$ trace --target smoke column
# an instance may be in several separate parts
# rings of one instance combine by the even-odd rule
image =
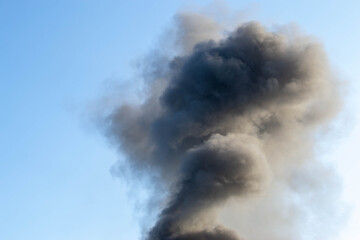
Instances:
[[[106,118],[106,133],[127,157],[127,162],[132,170],[140,175],[146,175],[155,187],[154,197],[163,195],[163,190],[167,190],[162,209],[155,223],[148,223],[150,228],[144,239],[149,240],[205,240],[272,239],[276,240],[317,239],[328,235],[305,236],[300,221],[308,221],[310,225],[333,227],[331,222],[334,197],[327,189],[336,188],[331,171],[324,170],[315,159],[313,147],[320,128],[328,123],[339,109],[339,94],[322,46],[315,40],[292,29],[285,31],[270,31],[258,22],[243,23],[233,31],[221,34],[221,26],[209,18],[194,14],[179,14],[177,18],[177,46],[170,50],[172,44],[164,44],[163,52],[176,52],[175,56],[149,58],[147,69],[144,74],[146,90],[140,103],[135,104],[128,102],[114,109]],[[244,234],[239,230],[226,227],[221,223],[218,216],[231,201],[243,202],[244,216],[249,216]],[[246,222],[239,211],[239,222]],[[269,217],[270,209],[274,213]]]

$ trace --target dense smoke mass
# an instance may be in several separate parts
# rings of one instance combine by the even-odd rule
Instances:
[[[149,63],[151,70],[144,74],[147,88],[140,104],[125,103],[113,110],[106,120],[107,134],[127,157],[127,162],[132,170],[149,177],[158,191],[167,190],[163,209],[158,215],[157,222],[148,224],[150,228],[144,239],[149,240],[234,240],[243,239],[256,240],[265,239],[261,231],[265,231],[268,239],[275,240],[316,239],[328,236],[322,231],[309,237],[298,221],[308,221],[308,225],[331,228],[336,214],[334,194],[324,191],[324,186],[334,182],[332,173],[324,171],[314,157],[315,137],[321,127],[327,125],[340,107],[336,83],[321,44],[309,37],[293,31],[270,31],[259,23],[255,22],[244,23],[234,30],[220,37],[219,25],[200,15],[183,14],[177,16],[179,39],[178,44],[186,43],[176,55]],[[218,216],[229,201],[242,201],[244,210],[249,202],[256,201],[258,205],[243,214],[260,217],[259,221],[246,224],[248,231],[242,232],[238,229],[230,229],[220,222]],[[278,204],[285,199],[290,199],[296,195],[297,201],[292,203],[291,210]],[[276,211],[268,224],[260,216],[268,214],[269,210]],[[245,222],[239,210],[239,222]],[[322,208],[313,207],[323,201]],[[313,200],[308,202],[309,194]]]

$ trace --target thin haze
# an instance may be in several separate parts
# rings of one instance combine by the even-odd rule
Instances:
[[[337,113],[341,105],[336,82],[321,44],[311,37],[299,33],[296,29],[280,28],[272,32],[257,22],[244,23],[231,31],[226,31],[212,19],[198,14],[183,13],[176,16],[176,40],[168,39],[174,44],[164,44],[165,48],[171,46],[178,50],[163,49],[163,57],[156,56],[148,58],[148,65],[144,74],[146,89],[140,104],[126,102],[113,110],[104,123],[107,135],[127,157],[127,164],[136,176],[142,175],[154,184],[153,203],[162,208],[155,222],[147,222],[148,230],[143,239],[150,240],[236,240],[240,239],[261,240],[329,239],[335,234],[337,227],[337,190],[336,177],[329,168],[322,166],[314,157],[315,138]]]

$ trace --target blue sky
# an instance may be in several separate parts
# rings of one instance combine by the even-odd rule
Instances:
[[[129,187],[110,173],[110,167],[119,157],[106,141],[88,121],[86,113],[89,104],[102,94],[106,79],[116,79],[120,82],[134,76],[136,61],[154,47],[159,37],[166,27],[170,26],[174,14],[180,10],[208,8],[210,1],[162,1],[68,0],[55,1],[43,0],[0,0],[0,105],[1,109],[0,130],[0,239],[8,240],[107,239],[139,239],[138,219],[135,213],[139,210],[128,193]],[[332,0],[306,1],[226,1],[228,8],[235,12],[240,11],[246,14],[247,20],[258,20],[269,26],[276,24],[296,23],[308,33],[314,35],[322,42],[339,77],[347,81],[346,102],[339,138],[335,143],[336,148],[331,156],[343,178],[344,198],[353,205],[352,216],[340,239],[345,240],[356,240],[360,233],[356,226],[360,219],[360,192],[355,185],[360,181],[357,175],[360,137],[359,104],[360,85],[358,79],[360,75],[360,14],[360,2],[355,0],[336,1]]]

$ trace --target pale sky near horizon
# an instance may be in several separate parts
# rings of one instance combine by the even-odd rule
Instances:
[[[0,0],[0,104],[1,108],[0,129],[0,239],[7,240],[92,240],[139,239],[140,233],[138,207],[129,193],[129,184],[110,174],[111,165],[120,157],[90,122],[86,113],[92,102],[104,93],[104,82],[110,79],[120,82],[133,78],[136,74],[135,63],[155,46],[164,30],[171,25],[174,15],[179,11],[208,9],[219,9],[210,6],[212,1],[166,0],[145,1],[100,0],[63,0],[59,1],[39,0]],[[348,204],[350,215],[338,240],[358,240],[360,235],[360,191],[358,185],[360,181],[359,169],[360,141],[360,85],[358,79],[360,75],[360,2],[355,0],[287,1],[283,0],[267,1],[223,1],[231,13],[239,13],[243,20],[257,20],[268,26],[297,23],[303,31],[316,37],[323,44],[336,73],[343,82],[344,109],[336,126],[335,136],[323,140],[331,142],[328,159],[334,163],[342,180],[344,201]]]

